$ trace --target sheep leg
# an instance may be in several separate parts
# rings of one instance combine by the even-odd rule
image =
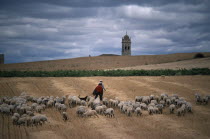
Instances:
[[[113,115],[112,113],[113,117],[115,117],[114,113]]]

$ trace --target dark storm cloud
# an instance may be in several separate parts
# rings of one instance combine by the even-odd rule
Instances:
[[[7,0],[0,3],[0,53],[4,53],[6,57],[6,63],[35,61],[68,58],[92,55],[99,55],[103,53],[108,53],[121,54],[121,38],[127,30],[132,40],[132,54],[136,55],[147,54],[161,54],[181,52],[210,51],[210,8],[209,10],[210,2],[207,0],[179,0],[175,1],[163,0],[158,0],[154,1],[146,0],[92,0],[88,1],[82,0],[38,0],[34,1],[26,0]]]

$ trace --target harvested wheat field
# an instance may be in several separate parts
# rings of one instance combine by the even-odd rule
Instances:
[[[21,71],[45,71],[66,70],[99,70],[110,69],[123,68],[141,66],[153,64],[167,63],[185,60],[189,60],[194,59],[195,55],[199,53],[174,53],[176,54],[155,55],[150,55],[128,56],[106,56],[86,57],[82,57],[69,59],[57,60],[44,61],[30,62],[23,63],[7,64],[0,64],[0,71],[10,71],[14,70]],[[210,57],[210,53],[208,52],[204,52],[202,53],[204,57]],[[197,67],[202,67],[205,65],[203,65]],[[170,66],[167,67],[170,68]]]
[[[210,76],[175,76],[167,77],[87,77],[75,78],[71,77],[63,78],[0,78],[0,96],[12,96],[19,95],[24,91],[33,96],[53,96],[74,95],[78,96],[79,94],[82,96],[91,95],[93,90],[100,79],[102,79],[107,90],[104,94],[105,97],[110,98],[119,97],[120,100],[134,100],[135,96],[141,96],[154,94],[155,95],[159,95],[162,93],[167,93],[168,95],[177,94],[193,104],[193,113],[186,113],[185,116],[176,116],[176,114],[170,114],[168,107],[163,110],[163,114],[159,114],[149,115],[147,111],[143,111],[142,116],[137,116],[133,114],[129,117],[120,112],[118,108],[114,108],[115,112],[115,118],[110,118],[99,114],[99,118],[95,117],[91,117],[81,118],[76,115],[76,108],[68,108],[67,112],[70,118],[67,122],[63,121],[60,113],[54,108],[49,108],[41,113],[44,114],[48,117],[48,122],[40,126],[26,127],[28,126],[19,126],[13,125],[9,116],[0,113],[0,139],[23,139],[28,138],[33,139],[52,138],[50,139],[77,138],[82,138],[93,139],[98,138],[103,139],[108,138],[112,139],[121,138],[125,139],[142,138],[154,139],[155,138],[166,139],[181,138],[188,139],[197,138],[204,139],[210,138],[210,104],[206,105],[200,105],[195,103],[194,95],[197,91],[202,95],[210,94]]]
[[[147,70],[164,69],[184,69],[201,68],[209,68],[210,70],[210,58],[208,57],[209,58],[205,58],[195,59],[185,60],[173,62],[158,64],[154,64],[138,66],[128,67],[122,68],[118,68],[116,69],[129,70],[142,70],[140,69]]]

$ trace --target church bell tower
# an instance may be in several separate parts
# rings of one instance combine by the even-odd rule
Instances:
[[[129,55],[130,57],[131,53],[131,40],[129,36],[127,35],[127,31],[126,34],[122,39],[122,55],[124,56],[125,55]]]

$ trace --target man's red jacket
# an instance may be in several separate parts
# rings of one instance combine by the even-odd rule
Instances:
[[[103,89],[101,85],[99,85],[95,88],[96,92],[102,93],[103,91]]]

